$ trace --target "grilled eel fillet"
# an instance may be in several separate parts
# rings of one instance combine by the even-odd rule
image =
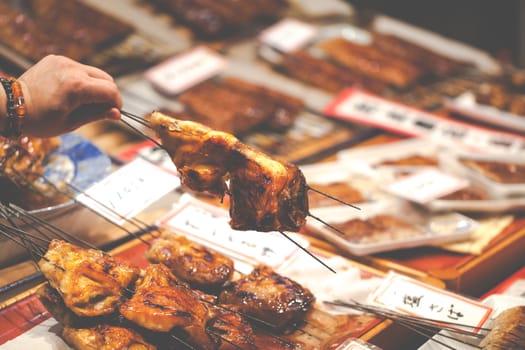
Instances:
[[[63,241],[55,239],[51,242],[45,255],[39,262],[40,269],[51,285],[62,297],[66,306],[78,316],[100,316],[110,314],[114,312],[123,294],[125,288],[137,278],[139,269],[101,251],[93,249],[84,249]]]
[[[231,134],[214,130],[195,122],[178,120],[154,111],[148,118],[153,128],[171,157],[181,176],[183,184],[196,191],[207,191],[223,197],[226,192],[230,194],[230,227],[240,230],[275,231],[298,231],[305,223],[308,210],[307,185],[303,174],[297,167],[290,163],[279,161],[242,143]],[[229,189],[226,183],[229,179]]]

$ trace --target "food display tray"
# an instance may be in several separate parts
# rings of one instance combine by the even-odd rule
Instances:
[[[480,297],[493,287],[499,283],[513,271],[523,267],[523,253],[525,249],[525,216],[518,217],[497,236],[480,255],[463,254],[446,251],[436,247],[420,247],[416,249],[409,249],[359,257],[350,255],[346,256],[367,265],[386,271],[392,270],[420,278],[426,276],[443,281],[449,290],[474,297]]]

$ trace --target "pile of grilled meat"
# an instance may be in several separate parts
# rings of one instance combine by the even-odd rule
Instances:
[[[266,349],[272,347],[258,335],[261,329],[280,331],[301,322],[312,307],[315,299],[311,292],[292,280],[277,273],[266,266],[257,266],[251,274],[234,278],[234,267],[231,259],[185,238],[165,233],[152,242],[145,256],[152,263],[143,270],[98,250],[81,248],[61,240],[52,241],[45,256],[39,262],[40,269],[49,282],[38,294],[49,311],[64,327],[63,338],[76,349],[178,349],[182,347],[192,349]]]

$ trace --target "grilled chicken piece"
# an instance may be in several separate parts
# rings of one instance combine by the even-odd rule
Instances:
[[[164,264],[151,264],[146,270],[142,279],[138,281],[134,295],[120,305],[119,311],[125,318],[144,328],[159,332],[168,332],[177,328],[188,334],[191,339],[197,341],[203,349],[213,349],[212,341],[206,332],[206,323],[210,317],[209,308],[200,298],[199,294],[190,289],[185,283],[179,281]]]
[[[98,316],[110,314],[115,311],[117,305],[123,294],[124,289],[135,280],[139,272],[138,268],[132,266],[99,250],[82,248],[55,238],[50,244],[44,258],[39,261],[40,269],[51,285],[62,297],[66,306],[78,316]]]
[[[280,328],[284,326],[289,325],[302,319],[315,301],[315,298],[311,292],[294,281],[286,277],[279,275],[270,268],[261,264],[253,270],[250,275],[233,282],[223,290],[219,297],[219,301],[223,304],[228,304],[235,305],[241,313],[246,314],[271,325],[276,328]]]
[[[254,350],[258,348],[255,344],[255,338],[253,330],[250,324],[239,313],[229,310],[234,307],[224,306],[215,308],[215,316],[208,321],[206,327],[208,333],[216,343],[216,349],[221,350],[234,350],[238,349],[249,350]]]
[[[160,237],[154,240],[145,255],[148,260],[153,263],[162,263],[168,267],[172,271],[174,275],[195,287],[206,289],[218,287],[231,279],[234,271],[233,261],[227,257],[185,237],[167,232]]]
[[[102,324],[89,328],[77,328],[65,327],[63,331],[63,336],[67,343],[77,350],[155,350],[156,347],[146,342],[140,334],[130,329]]]
[[[305,223],[308,207],[306,180],[300,170],[292,164],[276,160],[242,143],[231,134],[213,130],[199,123],[174,119],[155,111],[148,118],[152,127],[160,138],[163,145],[168,151],[182,178],[182,182],[191,189],[197,191],[206,191],[222,196],[229,191],[225,181],[229,180],[231,228],[241,230],[276,231],[298,231]]]

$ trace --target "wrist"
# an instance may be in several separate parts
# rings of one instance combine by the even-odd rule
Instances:
[[[19,138],[22,133],[22,123],[26,113],[24,97],[21,85],[17,80],[12,78],[8,79],[1,77],[0,82],[4,90],[6,103],[5,102],[6,116],[7,114],[2,132],[2,136],[9,138]]]

